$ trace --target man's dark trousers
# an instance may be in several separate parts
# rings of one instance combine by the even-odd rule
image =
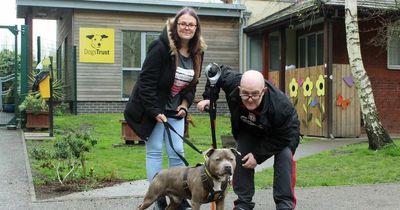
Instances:
[[[238,143],[237,148],[241,155],[237,157],[237,166],[234,173],[233,184],[234,191],[238,198],[234,203],[235,205],[235,209],[242,209],[246,210],[254,208],[255,204],[252,200],[255,192],[254,187],[254,169],[247,169],[242,166],[243,162],[240,159],[260,146],[258,142],[267,140],[261,137],[252,135],[245,132],[239,132],[238,137]],[[296,204],[296,199],[294,191],[295,182],[296,178],[295,173],[295,162],[293,159],[293,152],[287,147],[280,152],[274,155],[274,170],[273,191],[273,195],[276,205],[276,209],[294,209]]]

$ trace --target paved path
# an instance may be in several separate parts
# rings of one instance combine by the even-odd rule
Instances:
[[[35,199],[27,156],[21,130],[11,131],[0,127],[0,210],[62,210],[66,209],[87,210],[107,210],[114,209],[118,210],[133,209],[141,202],[144,193],[148,186],[146,181],[127,182],[117,186],[95,190],[83,193],[77,193],[53,199],[39,201]],[[386,184],[344,187],[295,188],[298,199],[297,209],[311,210],[340,209],[346,210],[351,209],[376,210],[374,209],[393,210],[398,209],[398,204],[400,193],[400,183],[396,184]],[[302,157],[351,143],[358,142],[363,139],[349,139],[345,140],[324,140],[299,146],[295,158],[298,159]],[[257,203],[256,210],[274,209],[271,189],[256,191],[255,202]],[[232,209],[232,205],[235,198],[234,193],[229,193],[226,203],[226,209]],[[264,163],[256,169],[259,170],[271,166],[272,161]],[[202,209],[210,209],[210,205],[202,205]]]

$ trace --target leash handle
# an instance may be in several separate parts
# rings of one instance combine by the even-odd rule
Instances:
[[[187,166],[189,166],[189,164],[185,158],[180,154],[176,151],[173,145],[171,134],[170,130],[171,130],[177,135],[187,144],[193,149],[197,152],[201,154],[202,154],[201,150],[200,150],[194,146],[196,145],[193,144],[185,138],[178,133],[168,122],[163,122],[165,127],[165,129],[167,133],[168,139],[172,149],[184,163]]]

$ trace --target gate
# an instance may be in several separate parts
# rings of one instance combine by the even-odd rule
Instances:
[[[20,102],[20,98],[26,96],[27,92],[28,83],[27,82],[28,78],[27,69],[28,36],[27,34],[28,30],[28,26],[24,25],[21,26],[21,30],[19,32],[17,25],[11,26],[0,26],[0,30],[7,30],[11,32],[14,36],[14,51],[8,51],[6,48],[1,51],[5,54],[4,58],[8,57],[6,54],[13,54],[13,62],[12,69],[7,69],[4,65],[0,73],[0,126],[6,126],[9,128],[16,128],[18,123],[19,113],[18,106]],[[18,33],[21,32],[21,55],[20,57],[21,69],[19,69],[18,60]]]
[[[332,90],[328,89],[327,80],[323,66],[318,66],[288,70],[285,73],[285,87],[286,93],[296,108],[300,122],[300,129],[302,134],[310,136],[337,137],[358,137],[361,133],[361,126],[360,103],[349,65],[341,64],[333,64],[332,79]],[[279,87],[279,72],[269,72],[269,80]],[[332,104],[327,104],[328,91],[332,92]],[[332,111],[332,118],[328,122],[328,111]],[[329,124],[332,128],[332,134],[328,131]]]

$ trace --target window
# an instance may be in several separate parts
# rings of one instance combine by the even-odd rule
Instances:
[[[269,70],[272,71],[279,71],[280,67],[280,49],[279,36],[274,35],[270,35],[272,36],[269,36]]]
[[[122,97],[126,99],[129,97],[138,77],[140,71],[143,63],[146,56],[146,52],[150,44],[153,40],[157,39],[160,33],[158,32],[149,32],[127,31],[122,32],[123,47],[122,55],[123,59],[122,64],[122,70],[123,82],[122,86],[123,88],[122,93]]]
[[[298,42],[298,63],[300,68],[303,67],[309,67],[313,66],[322,65],[323,63],[323,54],[324,42],[323,44],[324,37],[323,32],[317,32],[319,33],[315,33],[309,34],[299,37]]]
[[[249,40],[249,55],[248,59],[249,63],[249,69],[255,70],[262,71],[262,37],[260,36],[256,36],[254,37],[250,37]]]
[[[388,33],[388,44],[387,42],[388,50],[387,49],[388,56],[388,62],[388,69],[400,69],[400,28],[396,27],[398,28],[391,27],[393,28],[389,28]]]

